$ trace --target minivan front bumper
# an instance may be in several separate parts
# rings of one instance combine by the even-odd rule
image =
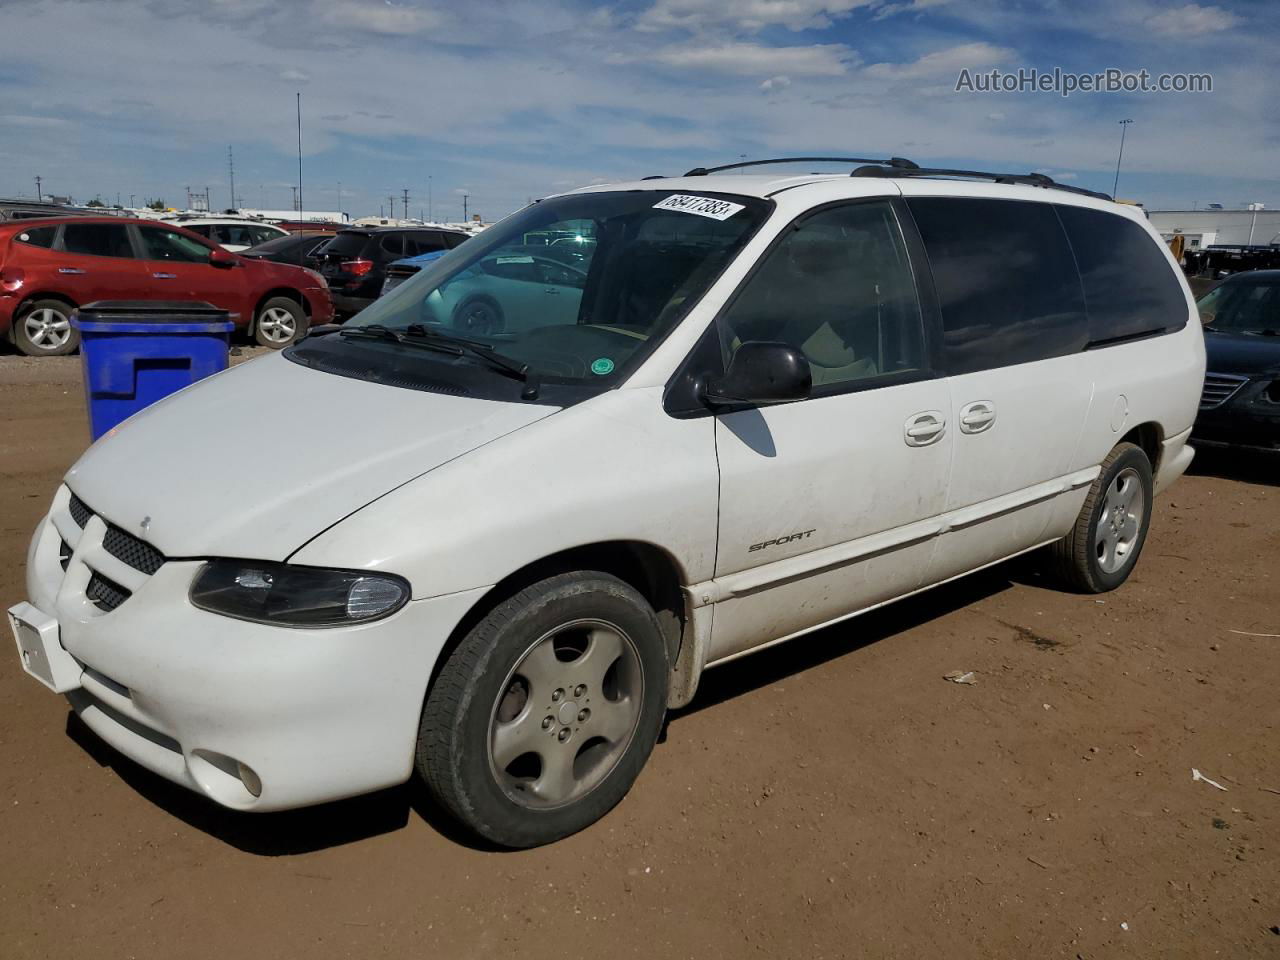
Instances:
[[[189,586],[202,560],[167,560],[150,575],[131,568],[103,548],[107,522],[94,514],[81,528],[69,508],[70,493],[64,486],[33,538],[28,565],[29,605],[19,603],[10,614],[40,621],[58,647],[49,651],[80,671],[76,686],[64,691],[73,709],[98,736],[147,769],[232,808],[261,811],[298,807],[358,794],[404,782],[411,773],[422,702],[435,661],[449,634],[483,590],[412,602],[386,620],[344,629],[293,629],[240,621],[196,609],[188,600]],[[109,611],[90,599],[95,576],[131,592]]]

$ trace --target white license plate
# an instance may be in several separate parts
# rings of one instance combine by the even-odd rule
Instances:
[[[82,670],[79,664],[61,645],[57,621],[24,601],[9,609],[8,617],[25,671],[56,693],[65,693],[79,687]]]

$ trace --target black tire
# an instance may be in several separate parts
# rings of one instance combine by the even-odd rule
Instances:
[[[453,327],[469,335],[485,336],[503,332],[505,325],[505,319],[501,308],[497,302],[487,297],[474,297],[463,302],[454,312],[452,320]]]
[[[28,356],[57,356],[71,354],[79,347],[80,333],[69,325],[70,317],[75,308],[64,301],[56,299],[41,299],[23,306],[15,318],[13,328],[14,343],[21,352]],[[34,324],[43,322],[43,318],[55,316],[59,328],[43,336],[29,328]],[[59,335],[57,345],[49,346],[49,335],[65,332],[65,341]],[[68,324],[64,329],[60,324]]]
[[[304,309],[298,301],[288,297],[274,297],[261,304],[254,322],[254,339],[260,345],[275,349],[282,349],[306,334],[309,322]],[[283,318],[286,312],[289,319]]]
[[[529,586],[493,608],[471,630],[447,658],[427,696],[421,720],[416,756],[417,770],[438,803],[468,831],[495,844],[512,848],[527,848],[553,842],[589,826],[610,811],[630,789],[655,744],[665,714],[669,669],[661,629],[653,609],[635,589],[613,576],[595,571],[558,575]],[[628,738],[618,737],[605,762],[590,768],[590,777],[600,777],[584,794],[557,805],[532,806],[533,796],[522,802],[502,779],[510,775],[494,767],[492,743],[506,698],[518,684],[525,657],[561,627],[585,620],[614,624],[631,642],[612,670],[624,660],[639,667],[643,690],[637,693],[638,711]],[[529,719],[547,733],[537,750],[573,751],[572,768],[601,744],[585,722],[581,734],[560,728],[540,701],[546,692],[530,687],[518,718]],[[591,700],[571,687],[564,695],[570,716]],[[604,699],[596,699],[597,713],[603,716]]]
[[[1101,471],[1091,487],[1071,533],[1065,538],[1050,546],[1048,553],[1053,574],[1068,587],[1084,593],[1101,593],[1115,589],[1125,582],[1137,563],[1149,529],[1153,498],[1152,466],[1146,454],[1140,447],[1126,442],[1116,446],[1103,462]],[[1109,523],[1108,494],[1116,490],[1116,484],[1127,477],[1137,482],[1142,499],[1141,508],[1130,513],[1139,524],[1136,533],[1112,569],[1107,569],[1099,553],[1107,550],[1099,541],[1100,524]]]

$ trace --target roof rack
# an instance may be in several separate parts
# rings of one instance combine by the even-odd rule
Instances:
[[[849,175],[859,177],[941,177],[982,180],[1005,184],[1020,184],[1050,189],[1056,189],[1107,201],[1114,200],[1110,195],[1060,183],[1043,174],[1031,172],[1026,174],[989,172],[946,168],[925,168],[906,158],[873,159],[844,157],[787,157],[732,163],[714,167],[695,167],[683,175],[687,177],[703,176],[724,171],[756,166],[802,162],[827,162],[860,164]]]
[[[803,162],[826,162],[880,165],[898,170],[907,170],[918,169],[917,165],[910,160],[899,157],[890,158],[886,160],[850,157],[786,157],[779,158],[732,163],[714,167],[696,167],[685,173],[685,177],[703,176],[723,171],[763,165]]]
[[[1055,189],[1103,200],[1112,201],[1112,197],[1104,193],[1062,184],[1043,174],[1033,172],[1025,174],[988,172],[945,168],[922,168],[914,165],[910,168],[891,167],[877,163],[859,167],[852,172],[850,176],[863,177],[939,177],[984,180],[1004,184],[1020,184],[1049,189]]]

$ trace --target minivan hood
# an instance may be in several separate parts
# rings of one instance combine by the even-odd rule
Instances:
[[[309,539],[390,490],[480,446],[557,411],[555,407],[452,396],[378,384],[312,370],[273,353],[204,380],[144,410],[94,444],[69,471],[65,480],[74,493],[105,519],[150,542],[169,557],[227,556],[282,561]]]
[[[1248,376],[1265,375],[1280,370],[1280,337],[1239,334],[1205,330],[1207,369],[1212,372]]]

